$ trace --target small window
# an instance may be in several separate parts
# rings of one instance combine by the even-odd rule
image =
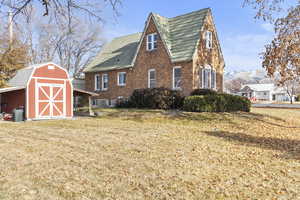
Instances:
[[[157,49],[157,35],[158,34],[155,33],[147,35],[147,50],[150,51],[156,49]]]
[[[126,84],[126,72],[119,72],[118,75],[118,85],[121,86],[125,86]]]
[[[216,89],[216,70],[212,69],[214,70],[211,70],[211,87],[212,89]]]
[[[52,65],[48,65],[48,70],[54,70],[56,68]]]
[[[173,89],[181,89],[181,82],[182,82],[181,78],[182,70],[181,72],[181,67],[174,67],[173,70]]]
[[[202,70],[202,88],[209,89],[211,86],[210,79],[211,81],[211,69],[209,68],[205,68],[203,69]]]
[[[103,74],[102,77],[102,90],[107,90],[108,88],[108,74]]]
[[[98,75],[95,75],[95,81],[94,79],[95,83],[95,91],[99,91],[101,89],[100,86],[100,75],[96,74]]]
[[[206,31],[205,39],[206,41],[206,47],[207,49],[211,49],[212,47],[213,42],[212,41],[212,32],[210,31]]]
[[[156,86],[156,73],[155,69],[150,69],[148,72],[148,87],[151,88],[155,88]]]

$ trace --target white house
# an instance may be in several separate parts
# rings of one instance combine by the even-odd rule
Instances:
[[[285,101],[290,101],[290,98],[285,89],[281,87],[275,86],[277,85],[270,83],[272,84],[247,84],[242,86],[242,88],[239,93],[240,96],[244,96],[249,98],[250,99],[260,101],[274,101],[278,102]]]

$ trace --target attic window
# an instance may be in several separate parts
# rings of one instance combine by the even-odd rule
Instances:
[[[152,33],[154,34],[148,34],[147,37],[147,50],[150,51],[157,49],[157,33]]]
[[[205,37],[206,43],[206,47],[207,49],[211,49],[213,44],[212,39],[212,32],[210,31],[206,31]]]

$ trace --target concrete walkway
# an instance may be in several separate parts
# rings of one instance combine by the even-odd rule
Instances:
[[[296,109],[300,109],[300,104],[273,104],[263,103],[261,104],[252,104],[252,107],[263,108],[287,108]]]

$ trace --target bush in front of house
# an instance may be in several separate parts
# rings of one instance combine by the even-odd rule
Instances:
[[[133,107],[129,99],[125,98],[127,99],[118,99],[116,102],[116,107],[119,108],[133,108]]]
[[[248,112],[250,111],[251,103],[248,99],[244,97],[227,94],[214,94],[212,95],[206,95],[192,96],[186,97],[184,101],[183,110],[191,112],[228,112],[241,111]]]
[[[177,109],[182,107],[184,98],[179,91],[176,91],[165,88],[152,88],[150,89],[138,89],[134,90],[134,91],[128,100],[123,100],[117,103],[117,107],[122,108],[138,108],[159,109]]]
[[[206,95],[216,95],[217,93],[217,91],[209,89],[196,89],[191,92],[191,96],[195,96]]]

